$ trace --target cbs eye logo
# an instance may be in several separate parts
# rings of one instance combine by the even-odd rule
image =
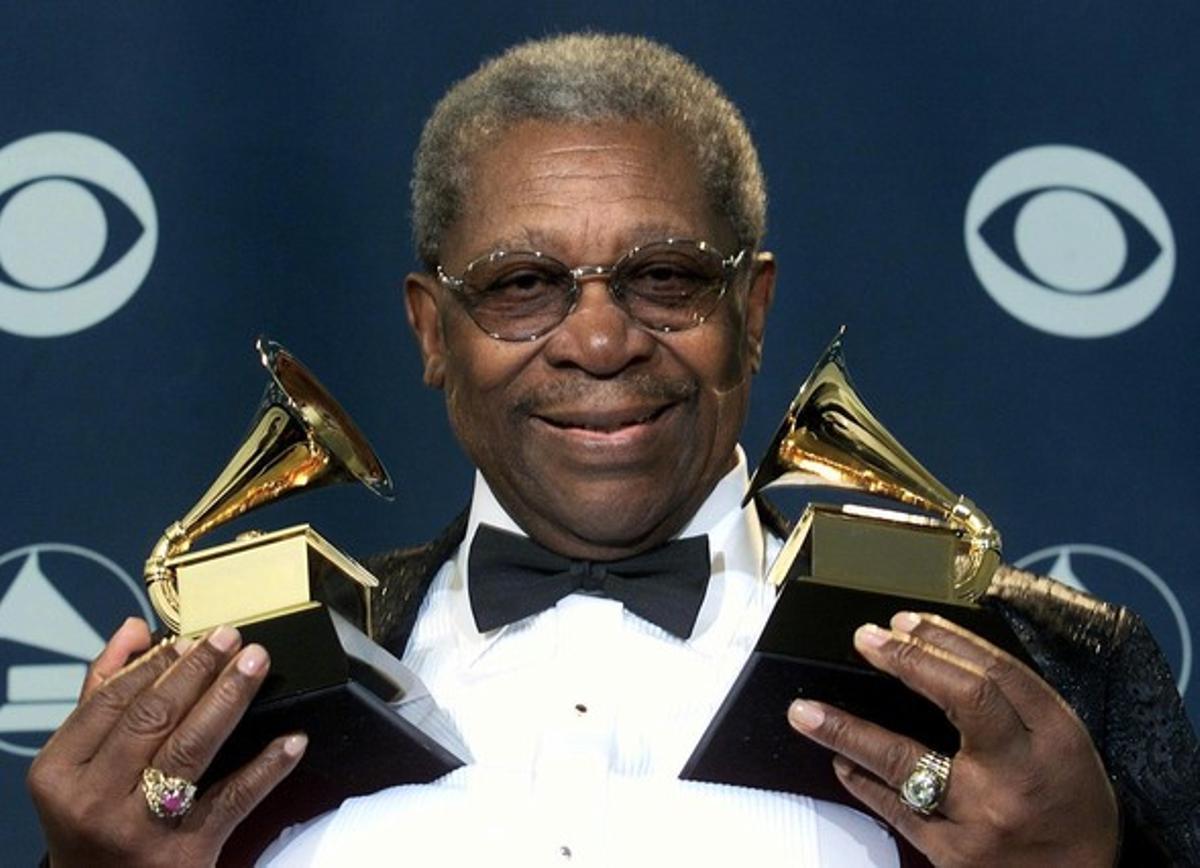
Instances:
[[[1175,242],[1168,218],[1152,191],[1128,169],[1102,154],[1074,146],[1048,145],[1024,149],[999,160],[978,180],[967,205],[964,231],[968,257],[983,287],[1004,310],[1027,325],[1055,335],[1076,338],[1095,338],[1117,334],[1138,325],[1155,311],[1169,290],[1175,267]]]
[[[49,132],[26,137],[0,148],[0,329],[25,337],[52,337],[70,334],[90,327],[110,316],[133,296],[151,268],[158,239],[157,213],[151,192],[138,170],[121,153],[98,139],[77,133]]]

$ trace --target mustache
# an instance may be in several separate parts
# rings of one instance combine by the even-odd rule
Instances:
[[[633,401],[662,403],[678,403],[691,398],[699,392],[699,385],[691,379],[669,379],[647,374],[633,374],[617,379],[600,380],[581,377],[552,381],[526,390],[515,400],[514,409],[524,415],[539,415],[540,411],[560,406],[586,403],[611,404]]]

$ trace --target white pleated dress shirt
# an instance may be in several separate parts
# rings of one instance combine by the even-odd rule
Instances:
[[[897,866],[896,847],[886,830],[872,819],[847,807],[789,794],[678,780],[678,775],[750,653],[771,610],[775,592],[763,577],[781,542],[765,536],[754,506],[739,506],[747,484],[746,459],[739,448],[737,467],[723,478],[680,536],[708,535],[713,573],[691,638],[682,640],[624,610],[620,601],[573,593],[545,612],[484,634],[476,630],[468,598],[469,543],[481,522],[520,533],[478,473],[464,543],[434,578],[403,660],[422,679],[471,752],[471,763],[431,784],[400,786],[345,802],[339,809],[284,833],[261,858],[260,866],[398,865],[587,866],[753,865],[758,866]]]

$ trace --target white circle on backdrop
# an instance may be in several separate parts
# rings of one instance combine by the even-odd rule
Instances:
[[[119,151],[97,138],[73,132],[47,132],[26,137],[0,148],[0,194],[25,183],[29,185],[13,195],[0,212],[0,263],[22,287],[0,282],[0,330],[27,337],[55,337],[75,333],[103,321],[123,306],[140,288],[152,265],[158,242],[157,212],[151,191],[135,166]],[[74,285],[69,284],[87,274],[96,259],[86,268],[80,267],[97,243],[99,228],[83,194],[99,209],[106,241],[107,221],[94,195],[70,179],[79,179],[107,190],[129,208],[143,229],[135,243],[106,270]]]
[[[1090,590],[1078,573],[1073,561],[1073,555],[1091,556],[1117,563],[1131,578],[1143,580],[1162,596],[1173,618],[1179,635],[1180,651],[1177,685],[1181,695],[1186,691],[1191,675],[1193,652],[1191,631],[1184,609],[1169,585],[1148,566],[1136,558],[1116,549],[1100,545],[1074,543],[1051,546],[1034,552],[1015,561],[1014,566],[1020,569],[1031,569],[1040,562],[1049,562],[1049,566],[1039,571],[1079,590]]]
[[[29,287],[36,289],[52,289],[67,286],[83,278],[99,260],[108,238],[107,221],[102,207],[93,194],[83,186],[70,180],[56,178],[34,182],[15,194],[0,213],[0,264],[10,276]]]
[[[139,613],[153,626],[153,614],[139,586],[116,562],[86,547],[63,543],[41,543],[18,548],[0,556],[0,570],[12,561],[20,561],[13,578],[0,594],[0,641],[47,653],[49,660],[21,664],[5,655],[6,646],[0,643],[0,667],[5,685],[0,710],[0,751],[30,758],[75,705],[77,692],[88,664],[103,647],[107,635],[129,615]],[[64,556],[81,559],[84,579],[88,584],[116,583],[111,592],[100,595],[104,602],[100,612],[93,603],[86,615],[71,594],[81,583],[65,584],[46,572],[42,562],[43,555]]]
[[[1068,292],[1093,292],[1105,287],[1118,277],[1126,261],[1128,246],[1123,229],[1113,213],[1098,200],[1079,191],[1058,189],[1038,194],[1025,203],[1015,221],[1014,233],[1017,250],[1032,273],[1049,284]]]
[[[1040,145],[1020,150],[1001,159],[983,174],[969,197],[964,222],[964,238],[969,260],[981,284],[998,305],[1019,321],[1045,332],[1070,338],[1097,338],[1121,333],[1141,323],[1159,307],[1169,290],[1175,271],[1176,249],[1170,222],[1156,196],[1132,171],[1101,153],[1070,145]],[[994,211],[1019,195],[1040,190],[1022,208],[1013,229],[1016,248],[1030,272],[1048,285],[1038,284],[1004,262],[978,231]],[[1123,228],[1100,197],[1124,209],[1143,226],[1161,249],[1144,270],[1122,285],[1104,289],[1121,272],[1128,250]]]

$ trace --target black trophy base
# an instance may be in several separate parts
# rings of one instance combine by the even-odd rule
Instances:
[[[235,831],[221,854],[221,865],[250,865],[283,829],[337,807],[345,799],[400,784],[430,782],[463,764],[456,755],[401,715],[386,701],[396,699],[384,685],[387,680],[361,672],[354,678],[355,661],[344,652],[325,606],[320,606],[281,618],[240,627],[244,643],[260,642],[272,656],[271,672],[258,696],[199,783],[200,791],[251,761],[274,737],[302,730],[308,737],[308,746],[297,768],[277,786]]]
[[[796,793],[862,808],[837,780],[832,767],[832,752],[795,732],[787,722],[786,711],[793,699],[806,698],[828,703],[918,741],[951,756],[958,750],[959,736],[938,707],[894,678],[871,668],[852,647],[853,630],[866,621],[886,625],[893,614],[904,609],[937,613],[980,635],[1029,663],[1028,657],[1003,619],[991,610],[970,606],[943,604],[793,579],[787,582],[755,649],[683,770],[680,778]]]

